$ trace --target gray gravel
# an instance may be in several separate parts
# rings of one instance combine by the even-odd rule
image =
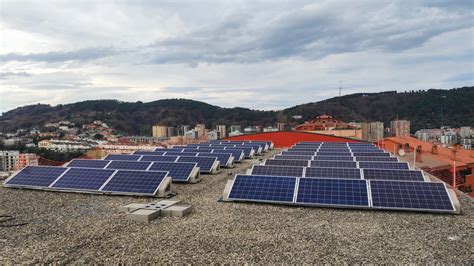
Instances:
[[[151,198],[137,197],[106,196],[0,188],[0,214],[13,214],[17,217],[16,222],[29,222],[24,227],[0,227],[0,264],[13,263],[144,263],[148,262],[215,263],[350,263],[474,263],[474,204],[470,199],[462,198],[463,215],[448,215],[387,211],[367,211],[293,207],[260,204],[219,202],[226,182],[237,172],[243,172],[251,166],[248,162],[216,175],[206,175],[201,183],[174,185],[173,190],[180,194],[176,197],[193,205],[195,210],[191,215],[183,218],[161,218],[149,224],[143,224],[125,219],[125,215],[117,212],[119,206],[135,202],[150,202]]]

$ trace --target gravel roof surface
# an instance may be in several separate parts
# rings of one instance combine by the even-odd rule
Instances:
[[[462,215],[448,215],[391,211],[350,210],[323,208],[292,207],[264,204],[219,202],[227,180],[232,178],[236,172],[243,173],[251,166],[251,162],[246,162],[233,169],[224,169],[219,175],[205,175],[203,181],[197,184],[173,184],[173,190],[179,193],[176,198],[194,205],[193,213],[186,217],[178,218],[174,217],[160,218],[148,224],[127,220],[124,213],[118,213],[118,207],[129,203],[154,201],[154,198],[92,195],[0,188],[0,214],[12,214],[16,216],[15,222],[27,222],[27,225],[16,227],[0,227],[0,264],[13,263],[119,263],[173,262],[190,263],[224,263],[228,262],[267,263],[407,263],[474,263],[474,205],[472,200],[461,197]],[[264,157],[269,157],[277,151],[273,151]]]

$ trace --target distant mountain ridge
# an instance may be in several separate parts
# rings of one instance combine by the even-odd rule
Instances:
[[[443,125],[455,127],[464,126],[474,126],[474,87],[463,87],[449,90],[434,90],[404,92],[398,93],[394,91],[375,93],[359,93],[337,97],[317,102],[299,105],[279,111],[262,111],[245,108],[224,108],[197,101],[184,99],[166,99],[146,103],[140,102],[122,102],[115,100],[92,100],[62,105],[53,106],[41,104],[20,107],[4,113],[0,118],[0,132],[12,132],[19,128],[41,128],[46,122],[55,122],[61,120],[69,120],[79,125],[97,120],[105,121],[120,132],[127,135],[149,135],[151,131],[151,126],[157,123],[172,126],[184,124],[193,125],[199,122],[204,123],[210,128],[220,124],[239,124],[243,126],[254,125],[270,126],[278,122],[286,122],[290,128],[310,118],[322,114],[328,114],[347,122],[354,121],[362,122],[371,121],[383,121],[387,127],[390,121],[397,118],[410,120],[412,124],[412,132],[421,128],[432,128],[441,126],[441,113],[443,113]],[[296,115],[303,115],[302,119],[298,120],[292,119]]]

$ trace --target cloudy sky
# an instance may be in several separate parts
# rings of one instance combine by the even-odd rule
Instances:
[[[188,98],[226,107],[240,106],[258,109],[278,109],[337,96],[340,81],[342,80],[343,94],[392,90],[403,90],[438,88],[445,89],[474,84],[474,1],[434,0],[412,1],[333,1],[238,1],[176,1],[94,1],[46,1],[0,0],[0,112],[27,104],[44,103],[53,104],[68,103],[89,99],[117,99],[125,101],[150,101],[167,98]]]

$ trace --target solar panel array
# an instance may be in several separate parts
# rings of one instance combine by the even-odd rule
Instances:
[[[119,194],[134,195],[155,195],[165,178],[175,181],[187,182],[196,176],[197,172],[213,172],[219,169],[219,162],[225,166],[232,166],[234,159],[239,161],[245,157],[251,157],[255,154],[260,154],[273,148],[273,142],[228,141],[211,142],[194,145],[188,145],[166,149],[158,148],[152,151],[137,151],[132,154],[109,154],[102,160],[91,160],[77,159],[73,160],[65,167],[26,167],[5,181],[4,185],[8,187],[19,187],[40,189]]]
[[[444,183],[436,183],[426,182],[422,171],[410,170],[408,164],[397,159],[370,143],[319,143],[301,142],[271,159],[267,159],[260,165],[254,165],[247,175],[237,175],[230,185],[226,188],[224,198],[230,201],[249,201],[278,203],[307,206],[321,206],[404,210],[452,213],[456,212],[448,191]]]
[[[168,176],[168,172],[160,171],[148,171],[116,170],[85,168],[59,167],[49,166],[28,166],[5,181],[4,185],[8,187],[21,187],[50,190],[69,191],[99,193],[129,195],[155,196],[161,186],[164,179]]]

